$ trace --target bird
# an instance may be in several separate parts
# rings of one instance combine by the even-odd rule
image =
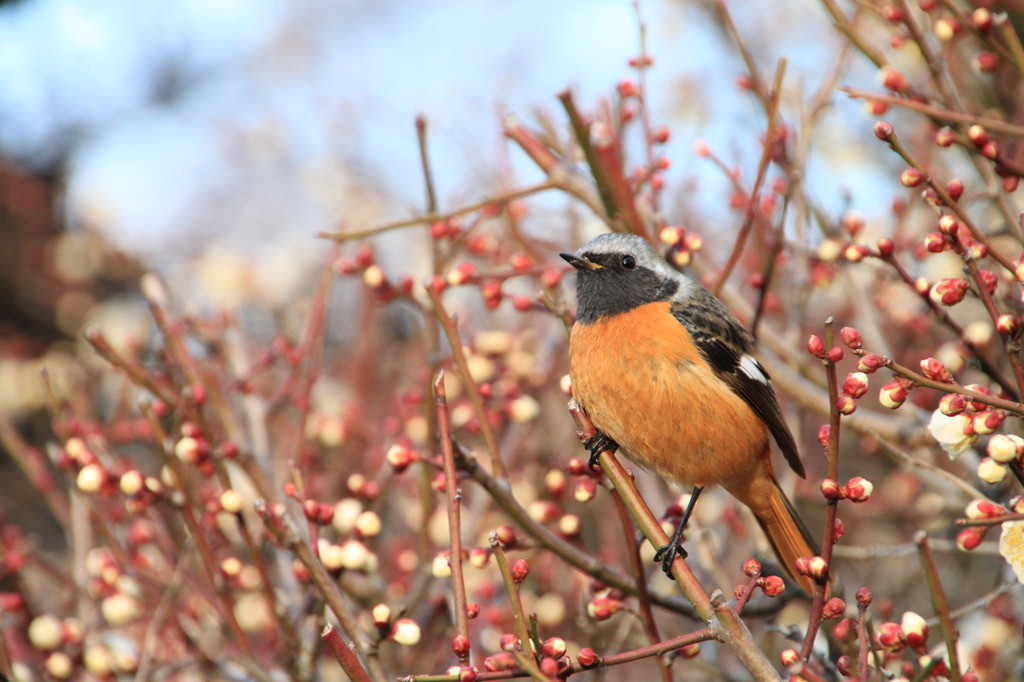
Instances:
[[[559,253],[576,271],[577,313],[570,335],[569,358],[572,392],[599,432],[585,443],[594,467],[602,451],[621,449],[633,462],[694,491],[670,543],[658,550],[655,556],[668,576],[675,556],[687,557],[682,542],[686,522],[701,491],[708,486],[720,486],[751,510],[787,574],[808,594],[813,594],[814,580],[796,571],[797,558],[818,556],[817,545],[781,488],[772,465],[770,440],[774,440],[796,475],[807,478],[796,444],[783,416],[768,373],[752,354],[754,337],[716,297],[698,282],[672,267],[647,240],[632,233],[607,233],[597,236],[574,253]]]

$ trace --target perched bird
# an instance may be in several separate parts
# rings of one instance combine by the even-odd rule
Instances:
[[[582,405],[601,434],[587,443],[593,466],[603,450],[620,447],[631,460],[679,484],[694,487],[691,502],[669,545],[661,548],[655,558],[662,561],[666,575],[676,554],[686,555],[681,546],[683,529],[702,488],[719,484],[752,511],[787,573],[809,594],[814,588],[813,580],[794,571],[797,558],[817,556],[816,544],[779,486],[771,461],[770,439],[774,439],[794,472],[806,477],[795,442],[783,418],[768,373],[750,353],[754,339],[718,299],[697,282],[672,268],[645,239],[631,234],[601,234],[573,254],[559,254],[577,270],[577,314],[570,340],[570,374],[574,398]]]

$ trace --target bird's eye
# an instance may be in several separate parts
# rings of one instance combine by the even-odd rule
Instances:
[[[631,255],[624,255],[621,260],[621,264],[624,269],[631,270],[635,268],[637,264],[635,258]]]

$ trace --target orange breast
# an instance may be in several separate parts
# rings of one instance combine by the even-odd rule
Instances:
[[[668,302],[657,302],[587,325],[577,323],[572,330],[570,344],[570,370],[574,396],[585,408],[597,428],[616,441],[631,459],[684,486],[722,485],[728,487],[750,476],[751,468],[769,453],[767,428],[746,403],[722,382],[702,357],[683,326],[670,314]]]

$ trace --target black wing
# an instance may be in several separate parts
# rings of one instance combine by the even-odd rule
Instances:
[[[758,417],[764,421],[790,466],[803,479],[806,475],[795,441],[784,419],[767,372],[749,352],[753,345],[752,337],[716,298],[708,295],[672,304],[671,311],[675,318],[688,329],[695,344],[718,374],[751,408]]]

